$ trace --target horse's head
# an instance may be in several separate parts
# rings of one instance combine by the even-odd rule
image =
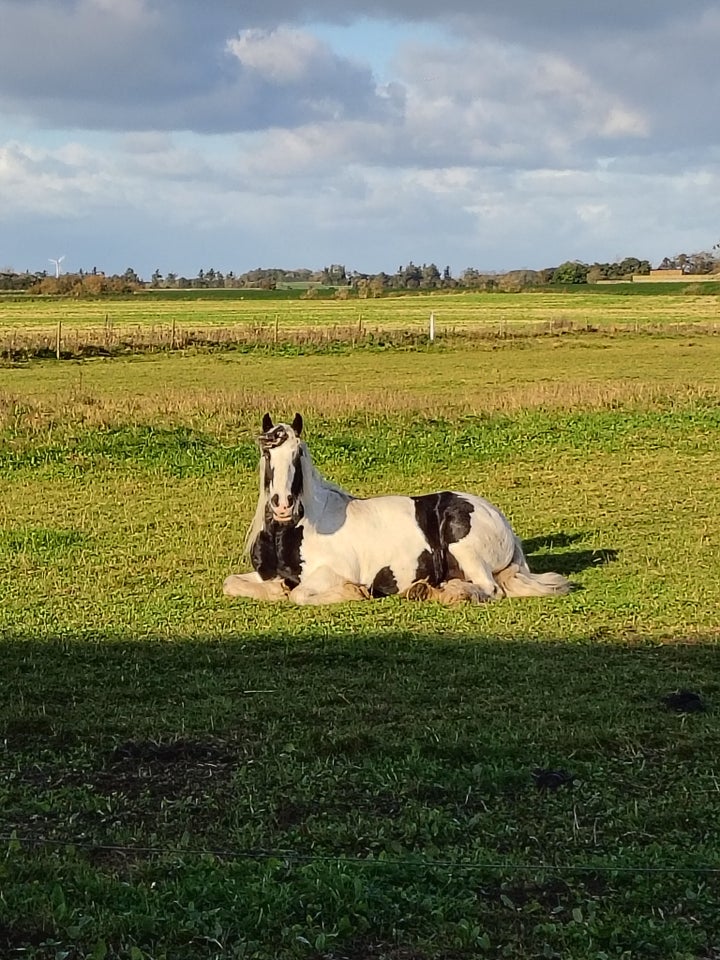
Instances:
[[[282,423],[274,425],[270,416],[267,412],[262,419],[262,432],[257,439],[261,452],[261,474],[266,506],[266,514],[276,522],[283,523],[296,523],[302,518],[304,511],[302,503],[303,481],[302,459],[304,445],[300,438],[303,422],[300,414],[296,414],[291,424]]]

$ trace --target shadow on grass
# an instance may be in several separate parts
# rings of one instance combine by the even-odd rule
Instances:
[[[702,876],[608,873],[608,864],[689,867],[720,859],[720,843],[712,826],[720,812],[712,763],[720,738],[719,683],[716,645],[600,644],[579,636],[575,642],[521,642],[506,638],[380,633],[323,637],[320,627],[298,638],[244,633],[167,640],[108,633],[43,638],[6,634],[0,641],[0,834],[35,839],[37,845],[13,841],[4,864],[0,941],[36,960],[54,957],[63,943],[82,941],[87,956],[101,939],[124,957],[137,943],[148,956],[206,957],[209,938],[257,958],[297,958],[297,940],[317,945],[303,957],[350,957],[361,938],[365,958],[475,957],[485,940],[519,960],[532,942],[546,955],[598,956],[613,936],[632,956],[641,956],[651,933],[662,957],[697,955],[702,931],[717,913],[714,894]],[[710,710],[682,717],[667,710],[662,697],[680,688],[700,691]],[[537,770],[568,772],[555,789],[538,789]],[[564,875],[521,865],[530,862],[568,865]],[[667,913],[662,932],[647,926],[655,908]],[[672,909],[691,902],[695,925]],[[249,940],[258,945],[250,955],[241,951]],[[42,918],[35,931],[27,916]]]
[[[561,531],[556,533],[530,538],[523,541],[523,548],[527,556],[532,556],[531,568],[534,572],[541,573],[554,571],[569,577],[589,568],[606,565],[615,562],[619,556],[619,551],[611,548],[602,548],[578,550],[570,550],[562,549],[588,539],[588,532],[580,532],[570,533]]]
[[[185,736],[190,731],[237,729],[278,724],[288,732],[324,729],[337,719],[364,732],[389,716],[405,728],[400,738],[389,728],[385,742],[407,750],[406,733],[436,718],[449,722],[455,717],[489,724],[490,734],[498,716],[499,732],[515,724],[509,713],[524,717],[517,732],[519,738],[533,743],[532,723],[538,721],[543,733],[536,741],[538,748],[567,743],[561,727],[545,728],[548,711],[579,724],[607,719],[613,727],[632,726],[650,710],[656,723],[659,698],[676,689],[720,690],[717,668],[717,638],[691,643],[623,642],[622,638],[595,643],[591,630],[567,641],[517,641],[509,637],[427,634],[398,631],[329,635],[309,627],[306,633],[287,638],[272,633],[149,639],[118,631],[41,637],[6,632],[0,639],[3,669],[0,673],[0,734],[10,737],[10,746],[42,746],[49,736],[69,743],[75,736],[115,744],[136,736]]]

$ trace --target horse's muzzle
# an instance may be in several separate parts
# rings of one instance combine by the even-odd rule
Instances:
[[[301,500],[296,500],[292,505],[282,510],[277,510],[270,504],[268,504],[269,510],[269,515],[274,523],[285,525],[296,525],[303,519],[305,512],[303,504]]]

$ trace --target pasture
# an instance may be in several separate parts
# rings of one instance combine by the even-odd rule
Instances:
[[[82,355],[89,347],[115,353],[127,349],[166,350],[197,341],[250,346],[356,343],[405,336],[412,338],[426,335],[432,311],[439,338],[490,336],[498,337],[585,330],[618,331],[718,331],[720,290],[717,284],[686,284],[676,291],[665,289],[658,293],[641,286],[597,287],[571,292],[481,293],[468,291],[343,300],[328,298],[308,300],[272,291],[150,291],[122,298],[79,300],[33,297],[0,298],[0,355],[15,356],[27,350],[31,355],[59,348],[64,355]]]
[[[306,356],[194,352],[0,367],[0,764],[0,956],[53,958],[447,960],[476,957],[648,958],[710,960],[720,954],[717,902],[720,726],[718,530],[720,511],[720,339],[700,332],[691,336],[575,334],[402,351],[354,351]],[[257,495],[255,432],[266,408],[279,418],[302,410],[314,461],[325,475],[361,495],[455,489],[479,492],[502,508],[523,538],[533,570],[560,570],[579,587],[568,597],[451,608],[392,599],[317,609],[224,600],[222,578],[243,567],[242,541]]]

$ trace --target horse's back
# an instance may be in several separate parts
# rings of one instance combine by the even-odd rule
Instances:
[[[454,553],[461,548],[486,555],[494,569],[499,569],[511,561],[517,541],[505,517],[491,503],[476,495],[454,491],[441,491],[417,496],[390,495],[351,500],[347,506],[346,523],[333,538],[332,550],[350,577],[379,593],[402,592],[417,580],[426,579],[432,583],[439,583],[451,578],[464,576]],[[314,552],[314,542],[306,538],[308,562]],[[331,544],[325,538],[321,549],[325,559]]]

